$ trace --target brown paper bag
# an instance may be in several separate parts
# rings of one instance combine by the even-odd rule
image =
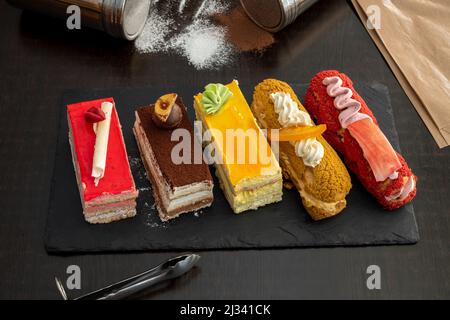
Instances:
[[[412,103],[430,131],[440,148],[450,145],[450,0],[440,0],[427,1],[419,0],[352,0],[356,10],[372,38],[384,56]],[[370,18],[373,24],[371,29],[367,19]]]

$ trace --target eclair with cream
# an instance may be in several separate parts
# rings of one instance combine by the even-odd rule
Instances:
[[[319,73],[312,79],[305,97],[305,107],[319,124],[324,124],[328,127],[324,135],[325,139],[342,155],[347,166],[359,179],[364,186],[386,210],[392,210],[400,207],[411,201],[416,194],[416,186],[417,178],[412,172],[404,159],[392,146],[379,127],[376,119],[364,100],[356,91],[350,78],[336,70],[327,70]]]
[[[322,136],[326,126],[316,126],[308,113],[302,105],[293,90],[287,83],[273,79],[267,79],[256,86],[253,97],[252,110],[254,115],[262,128],[268,130],[268,136],[272,143],[278,141],[279,153],[279,161],[283,171],[284,178],[291,181],[297,189],[306,210],[314,220],[319,220],[337,215],[346,207],[346,197],[351,188],[351,180],[347,170],[337,154]]]

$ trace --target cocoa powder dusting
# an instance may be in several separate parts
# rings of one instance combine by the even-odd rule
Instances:
[[[223,14],[219,14],[215,16],[215,20],[220,24],[227,28],[227,35],[228,39],[236,48],[238,51],[245,52],[253,51],[260,52],[274,44],[275,40],[273,34],[261,28],[252,21],[245,12],[243,8],[239,5],[230,12]]]

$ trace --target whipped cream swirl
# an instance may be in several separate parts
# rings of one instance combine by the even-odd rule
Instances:
[[[278,116],[278,120],[282,127],[303,126],[312,126],[314,125],[308,113],[305,112],[299,109],[298,105],[291,97],[289,93],[279,92],[271,93],[270,97],[274,104],[274,109]],[[322,144],[314,138],[310,139],[302,140],[299,141],[289,142],[294,146],[296,154],[298,157],[302,158],[303,162],[306,166],[315,167],[320,163],[324,155],[324,148]]]
[[[278,116],[278,121],[283,127],[298,126],[296,125],[312,126],[313,124],[309,114],[299,109],[297,103],[291,98],[290,94],[281,92],[271,93],[271,98],[274,104],[274,109]]]

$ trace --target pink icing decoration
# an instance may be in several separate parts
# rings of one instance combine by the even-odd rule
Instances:
[[[371,117],[363,113],[360,113],[361,103],[352,98],[353,94],[352,90],[346,87],[342,87],[343,82],[341,78],[336,76],[325,78],[322,83],[327,86],[327,93],[330,97],[334,97],[334,105],[336,109],[341,110],[339,116],[339,120],[342,128],[346,128],[353,123],[364,119],[368,119],[372,120]],[[396,171],[389,176],[389,179],[394,180],[398,178],[398,172]]]
[[[341,111],[339,115],[339,120],[342,128],[347,128],[351,124],[359,120],[368,119],[373,120],[367,115],[359,112],[361,108],[361,104],[359,102],[352,98],[353,94],[352,90],[346,87],[342,87],[343,82],[341,78],[335,76],[333,77],[328,77],[323,80],[323,84],[327,86],[327,94],[332,97],[334,97],[334,105],[337,109]]]

